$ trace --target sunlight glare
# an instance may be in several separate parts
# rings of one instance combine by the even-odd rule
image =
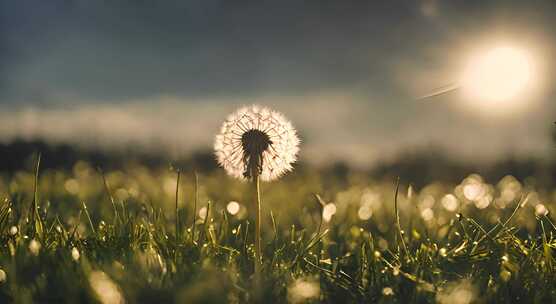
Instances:
[[[517,103],[516,97],[524,92],[529,87],[532,75],[531,61],[527,52],[516,48],[508,47],[497,47],[481,53],[472,58],[468,63],[464,71],[462,82],[462,87],[466,95],[470,98],[484,104],[493,104],[499,107],[513,105]]]

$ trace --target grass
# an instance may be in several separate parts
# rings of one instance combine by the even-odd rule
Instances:
[[[260,285],[254,283],[254,224],[249,222],[250,185],[232,180],[219,171],[202,175],[165,169],[150,169],[134,164],[120,171],[100,171],[83,162],[76,163],[72,170],[40,170],[38,161],[35,169],[0,177],[0,192],[6,198],[0,205],[0,266],[5,276],[0,271],[0,302],[113,303],[119,302],[202,303],[284,302],[301,303],[324,302],[332,303],[395,302],[452,303],[499,302],[551,303],[556,300],[555,226],[550,214],[539,213],[541,203],[551,211],[556,194],[553,189],[536,189],[533,182],[518,181],[509,176],[490,184],[473,174],[457,185],[436,182],[419,189],[408,186],[407,182],[377,181],[353,172],[345,180],[301,169],[278,182],[263,185],[262,228],[263,261]],[[322,217],[328,203],[334,203],[336,213]],[[226,210],[230,201],[240,202],[240,210]]]

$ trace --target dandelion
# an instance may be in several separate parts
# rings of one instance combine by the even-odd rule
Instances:
[[[248,107],[244,107],[231,114],[222,125],[220,133],[216,137],[214,145],[215,153],[218,162],[226,171],[230,175],[236,178],[249,180],[253,182],[256,199],[255,228],[255,274],[260,273],[261,253],[260,228],[260,191],[259,180],[270,181],[277,179],[287,172],[293,169],[292,165],[296,160],[300,142],[296,131],[288,120],[281,114],[270,109],[254,105]]]
[[[232,176],[241,179],[252,179],[259,176],[262,181],[275,180],[287,172],[292,170],[292,165],[296,160],[298,151],[299,139],[295,130],[290,122],[280,113],[258,106],[252,106],[242,108],[229,116],[222,126],[221,131],[216,137],[214,146],[218,163]]]
[[[32,255],[37,256],[39,253],[41,248],[41,244],[37,241],[34,239],[30,241],[29,246],[29,251],[30,251]]]

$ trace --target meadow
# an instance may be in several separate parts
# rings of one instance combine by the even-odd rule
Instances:
[[[472,173],[458,183],[434,182],[415,188],[409,180],[373,179],[362,173],[351,172],[341,177],[306,168],[299,169],[277,181],[262,184],[262,239],[263,263],[260,280],[254,281],[253,258],[252,197],[248,183],[229,178],[221,169],[198,173],[165,167],[153,168],[132,162],[117,170],[101,170],[85,161],[78,161],[68,169],[42,169],[35,167],[0,176],[0,234],[0,302],[5,303],[125,303],[236,303],[253,302],[280,303],[482,303],[553,303],[556,296],[554,220],[553,215],[556,189],[539,189],[534,179],[518,180],[510,175],[497,180],[486,180]]]

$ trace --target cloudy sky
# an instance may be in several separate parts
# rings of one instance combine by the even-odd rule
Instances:
[[[36,138],[96,147],[117,148],[134,144],[141,148],[181,155],[211,146],[214,135],[227,113],[239,105],[256,103],[270,106],[285,113],[299,130],[303,139],[302,158],[316,163],[339,159],[362,165],[368,165],[412,151],[434,147],[456,157],[468,160],[496,160],[507,156],[544,157],[555,153],[549,134],[556,115],[556,85],[554,81],[556,38],[556,3],[552,1],[450,1],[446,0],[364,1],[176,1],[127,0],[115,1],[57,0],[0,0],[0,140],[6,142],[18,138]],[[462,75],[469,69],[470,59],[497,48],[511,49],[526,54],[529,77],[520,94],[494,102],[464,93]],[[450,92],[423,99],[419,98],[447,87],[456,87]],[[517,68],[505,74],[524,74]]]

